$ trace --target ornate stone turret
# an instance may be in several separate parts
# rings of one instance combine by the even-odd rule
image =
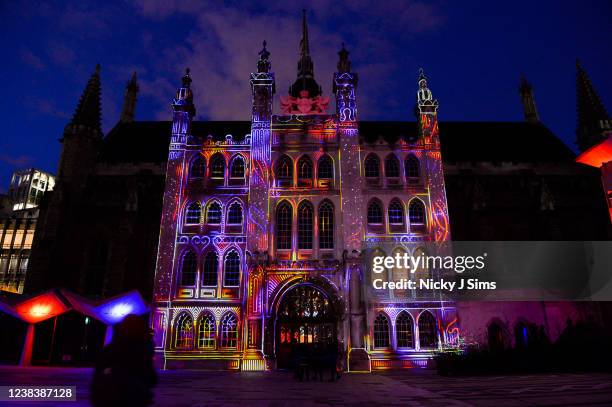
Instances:
[[[612,121],[586,72],[582,67],[579,60],[576,61],[577,77],[576,81],[577,93],[577,121],[576,138],[579,149],[583,151],[602,141],[606,138],[606,132],[612,131]]]
[[[353,122],[357,120],[357,112],[355,92],[358,81],[358,74],[351,72],[351,63],[348,57],[349,53],[345,48],[344,42],[342,48],[338,53],[339,59],[337,66],[338,71],[334,74],[333,91],[336,96],[336,110],[338,117],[339,123]]]
[[[533,87],[526,79],[523,75],[521,75],[519,88],[519,92],[523,106],[524,113],[526,121],[531,122],[540,122],[540,120],[534,96]]]
[[[134,119],[137,99],[137,95],[139,91],[139,85],[138,87],[136,72],[133,72],[131,79],[127,83],[124,98],[123,106],[120,118],[120,122],[132,122]]]

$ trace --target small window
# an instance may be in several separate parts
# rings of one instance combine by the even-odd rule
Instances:
[[[181,286],[195,286],[196,277],[197,269],[197,258],[194,252],[188,251],[183,257],[182,261],[181,274]]]
[[[389,205],[388,210],[389,225],[404,225],[404,209],[402,203],[397,199],[393,199]]]
[[[330,201],[324,200],[319,207],[318,219],[319,227],[319,248],[324,249],[333,249],[334,245],[334,210],[333,206]]]
[[[409,218],[411,225],[425,225],[425,208],[423,202],[418,199],[413,199],[409,205]]]
[[[221,224],[222,212],[221,205],[217,202],[216,201],[209,204],[207,211],[207,223],[211,225],[217,225]]]
[[[202,285],[210,287],[211,286],[217,286],[218,266],[218,255],[214,252],[209,252],[206,256],[204,261],[202,277]]]
[[[381,204],[377,200],[373,200],[368,206],[367,212],[367,216],[368,224],[379,225],[383,223],[383,213]]]
[[[233,159],[230,172],[230,177],[233,178],[244,178],[245,176],[245,164],[244,160],[241,156],[237,156]]]
[[[198,329],[197,344],[198,348],[203,349],[214,349],[215,345],[215,341],[216,331],[215,320],[211,313],[206,312],[202,315],[198,321]]]
[[[391,154],[385,160],[385,176],[391,178],[396,178],[400,176],[400,172],[399,161],[395,155]]]
[[[210,165],[210,177],[214,179],[224,179],[225,175],[225,161],[224,157],[220,154],[216,154],[211,158]]]
[[[191,225],[200,223],[201,215],[201,206],[199,202],[192,202],[187,208],[185,216],[185,224]]]
[[[279,179],[292,179],[293,175],[293,163],[290,157],[286,155],[282,155],[277,162],[276,169],[276,174]]]
[[[237,318],[232,312],[225,314],[221,320],[220,327],[221,334],[220,337],[220,347],[223,348],[234,349],[238,347],[238,323]]]
[[[408,155],[405,161],[405,175],[408,179],[409,178],[415,179],[420,177],[420,165],[419,161],[414,155],[410,154],[411,155]]]
[[[314,214],[313,207],[311,203],[307,201],[300,202],[298,209],[298,249],[312,249],[313,235],[313,218]]]
[[[380,313],[374,320],[374,348],[390,348],[390,333],[389,320],[384,314]]]
[[[318,166],[317,175],[319,179],[333,179],[333,161],[329,155],[325,154],[320,158],[318,162]]]
[[[236,251],[233,250],[227,254],[225,258],[224,271],[224,286],[229,287],[235,287],[239,286],[240,278],[240,257]]]
[[[365,162],[365,176],[368,178],[380,178],[380,160],[375,154],[371,154],[366,157]]]
[[[401,311],[396,320],[396,330],[397,348],[414,348],[413,321],[412,317],[405,311]]]
[[[425,311],[419,316],[418,323],[419,334],[420,348],[433,348],[437,347],[438,338],[436,332],[436,322],[434,317],[429,311]]]
[[[182,349],[191,349],[193,346],[193,340],[194,332],[193,321],[191,317],[186,313],[182,313],[177,317],[175,325],[175,348]]]
[[[241,205],[237,202],[235,202],[230,205],[228,212],[228,219],[227,223],[230,225],[241,225],[243,222],[242,209]]]
[[[206,170],[206,160],[202,156],[198,154],[198,155],[192,162],[190,172],[189,174],[191,178],[202,178],[205,176]]]
[[[278,205],[276,215],[276,232],[277,248],[282,250],[285,249],[292,249],[292,206],[287,202],[285,201]]]
[[[307,180],[312,179],[313,175],[313,167],[311,159],[307,156],[302,156],[298,161],[298,180]]]

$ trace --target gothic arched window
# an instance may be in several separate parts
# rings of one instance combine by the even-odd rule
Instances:
[[[415,198],[410,202],[409,207],[409,219],[411,225],[425,225],[425,208],[423,202],[420,200]]]
[[[383,223],[383,212],[381,203],[377,200],[374,200],[369,203],[367,210],[367,220],[368,224],[378,225]]]
[[[276,166],[276,174],[278,179],[291,180],[293,176],[293,162],[291,158],[287,155],[283,155],[278,159]]]
[[[217,286],[218,266],[218,257],[215,252],[211,251],[205,257],[203,266],[202,279],[202,285],[210,287],[213,286]]]
[[[238,321],[236,315],[231,312],[227,312],[222,318],[220,324],[220,348],[226,348],[233,349],[237,348],[238,344]]]
[[[313,220],[314,212],[313,207],[311,203],[307,201],[302,201],[298,207],[298,249],[312,249],[313,235]]]
[[[406,178],[410,179],[410,178],[414,179],[420,177],[420,164],[418,159],[413,155],[409,154],[405,161],[405,174]]]
[[[420,348],[433,348],[437,347],[438,338],[436,332],[436,322],[434,316],[428,311],[423,311],[419,317],[418,322],[419,336]]]
[[[198,320],[197,328],[197,347],[201,349],[214,349],[215,345],[216,329],[214,316],[209,312],[204,312]]]
[[[188,205],[185,214],[185,224],[191,225],[195,224],[199,224],[201,219],[201,204],[198,202],[193,202]]]
[[[194,332],[193,321],[191,316],[185,312],[183,312],[176,318],[175,327],[175,338],[174,344],[176,349],[191,349],[193,346],[193,340]]]
[[[396,339],[398,348],[414,348],[413,320],[409,313],[403,310],[396,318]]]
[[[383,313],[379,313],[374,321],[374,348],[390,348],[390,327],[388,318]]]
[[[373,154],[369,154],[366,158],[364,163],[365,169],[365,176],[368,178],[380,178],[380,160],[377,155]]]
[[[331,202],[326,200],[320,204],[318,213],[319,239],[319,248],[324,249],[332,249],[334,246],[334,208]]]
[[[276,212],[276,233],[277,249],[291,249],[292,245],[292,207],[287,201],[283,201],[278,206]]]
[[[242,206],[237,202],[233,202],[230,206],[228,210],[227,220],[227,224],[232,225],[241,225],[243,222],[242,210]]]
[[[189,174],[190,178],[202,178],[205,176],[206,170],[206,162],[205,158],[198,154],[198,156],[192,161]]]
[[[210,177],[214,179],[223,179],[225,176],[225,160],[222,154],[218,153],[211,157],[210,162]]]
[[[189,250],[184,255],[182,259],[181,276],[181,286],[193,286],[195,285],[197,269],[197,256],[193,251]]]
[[[318,179],[333,179],[333,161],[329,155],[325,154],[318,160],[318,164],[317,175]]]
[[[399,161],[395,155],[391,154],[385,159],[385,176],[391,178],[396,178],[400,176],[400,168]]]
[[[388,210],[388,217],[390,225],[400,225],[404,224],[404,208],[401,202],[397,199],[393,199],[389,205]]]
[[[224,286],[229,287],[234,287],[239,286],[240,278],[240,258],[238,253],[234,249],[225,256],[224,267]]]
[[[231,162],[230,175],[231,178],[244,178],[245,176],[245,162],[242,156],[238,155],[236,156],[235,156]]]
[[[313,167],[312,160],[308,156],[304,155],[299,159],[297,164],[298,172],[298,180],[308,180],[312,179],[313,175]]]
[[[221,206],[218,202],[214,201],[208,205],[207,211],[206,222],[211,225],[217,225],[221,224],[222,214],[222,210]]]

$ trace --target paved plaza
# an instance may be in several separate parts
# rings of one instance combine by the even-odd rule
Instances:
[[[437,376],[433,371],[418,370],[390,372],[379,374],[347,374],[338,382],[296,382],[288,372],[249,373],[245,372],[177,371],[160,371],[160,382],[156,390],[156,406],[188,407],[203,406],[291,406],[366,406],[370,405],[399,406],[565,406],[612,405],[612,374],[558,374],[449,378]],[[0,404],[8,406],[88,406],[88,386],[92,369],[82,368],[56,368],[36,367],[30,368],[0,367],[0,385],[77,385],[77,402],[46,402],[42,403],[20,402]]]

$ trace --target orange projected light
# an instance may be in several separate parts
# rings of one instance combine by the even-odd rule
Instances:
[[[68,308],[57,296],[52,293],[44,293],[25,301],[15,306],[16,313],[24,320],[29,323],[34,324],[61,314],[68,310]]]
[[[612,161],[612,134],[607,139],[596,145],[588,149],[578,156],[576,159],[577,162],[598,168],[604,164],[608,162]]]

